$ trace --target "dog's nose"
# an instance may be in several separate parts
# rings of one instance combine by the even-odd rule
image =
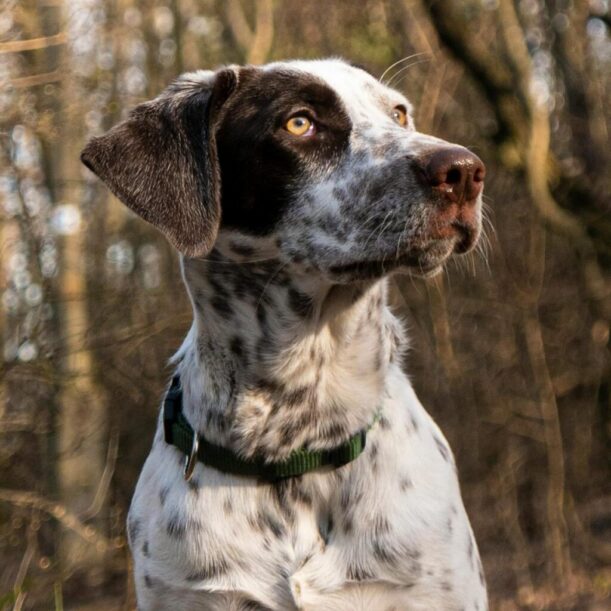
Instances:
[[[455,146],[440,149],[434,152],[429,158],[424,168],[427,182],[449,202],[466,203],[473,203],[482,191],[485,174],[485,166],[479,157],[463,147]]]

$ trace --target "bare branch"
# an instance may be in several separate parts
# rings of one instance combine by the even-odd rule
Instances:
[[[248,64],[261,64],[265,62],[269,54],[273,40],[273,0],[259,0],[255,3],[256,11],[256,19],[254,33],[249,25],[242,6],[239,0],[228,0],[226,7],[227,20],[233,36],[245,55]]]
[[[226,10],[227,20],[233,36],[244,52],[252,46],[254,35],[248,23],[240,2],[240,0],[227,0],[226,5]]]
[[[273,38],[273,0],[259,0],[256,4],[256,23],[254,37],[248,52],[247,59],[248,63],[253,64],[262,64],[266,61],[272,46]]]
[[[524,167],[532,200],[542,220],[553,231],[567,237],[576,248],[582,257],[584,265],[584,281],[590,297],[597,305],[598,309],[602,309],[610,293],[596,259],[596,251],[581,220],[558,204],[551,193],[549,186],[550,140],[550,120],[548,108],[536,99],[531,92],[532,72],[531,61],[523,35],[515,35],[522,32],[512,0],[502,0],[499,6],[501,17],[501,31],[505,39],[508,59],[512,63],[512,68],[518,77],[516,85],[521,92],[521,97],[525,100],[530,121],[528,137],[525,153]],[[609,318],[609,311],[604,311],[605,318]]]
[[[27,530],[27,547],[19,567],[19,569],[14,583],[13,590],[17,595],[13,609],[13,611],[21,611],[27,595],[27,593],[22,590],[23,585],[36,550],[37,544],[36,530],[30,521],[30,524]]]
[[[57,34],[49,36],[45,36],[26,40],[20,40],[4,42],[0,43],[0,55],[2,54],[27,51],[36,50],[66,43],[67,37],[65,31]]]
[[[119,441],[119,436],[118,431],[114,431],[110,436],[108,446],[106,464],[93,500],[90,506],[82,515],[83,518],[90,519],[97,515],[103,507],[110,485],[113,476],[118,455]]]
[[[65,506],[46,499],[33,492],[15,490],[0,488],[0,501],[4,501],[20,506],[34,507],[52,516],[66,528],[72,531],[90,543],[95,543],[105,549],[109,548],[110,544],[109,540],[101,533],[93,527],[85,524],[78,518],[76,514],[68,510]]]
[[[460,19],[446,2],[433,1],[423,3],[430,16],[437,33],[442,42],[458,60],[464,64],[483,92],[495,113],[499,128],[499,135],[502,140],[517,135],[515,122],[510,119],[516,104],[515,91],[510,73],[486,47],[478,44],[477,40],[469,36],[467,28],[462,24]]]
[[[11,85],[16,88],[25,88],[60,81],[64,75],[61,70],[55,70],[50,72],[34,75],[14,79],[11,81]]]

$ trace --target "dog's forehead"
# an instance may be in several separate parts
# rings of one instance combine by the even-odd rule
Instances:
[[[269,64],[262,67],[264,71],[271,73],[276,70],[280,70],[285,74],[291,71],[302,78],[307,75],[318,81],[322,81],[336,93],[343,104],[347,113],[354,122],[365,117],[372,119],[374,114],[382,114],[387,118],[389,109],[399,105],[405,106],[411,115],[412,105],[401,93],[385,86],[363,69],[353,66],[341,60],[293,60],[295,61],[277,62]]]

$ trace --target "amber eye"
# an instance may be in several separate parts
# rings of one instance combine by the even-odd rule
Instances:
[[[311,120],[305,116],[299,115],[300,116],[295,116],[288,120],[285,125],[285,129],[291,134],[297,136],[303,136],[309,134],[313,128],[313,124]]]
[[[402,106],[396,106],[393,110],[391,115],[394,121],[400,126],[405,127],[408,121],[406,109]]]

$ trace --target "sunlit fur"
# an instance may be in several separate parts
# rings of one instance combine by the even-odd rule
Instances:
[[[453,242],[426,242],[426,228],[431,221],[431,207],[417,183],[399,174],[398,158],[420,154],[444,142],[395,125],[389,113],[397,103],[411,107],[402,95],[385,87],[363,71],[335,60],[273,64],[264,70],[297,70],[323,80],[337,92],[353,124],[350,146],[338,164],[315,170],[271,235],[257,237],[221,228],[214,250],[206,258],[181,260],[184,278],[193,305],[194,323],[174,360],[182,382],[185,417],[200,434],[245,456],[260,454],[273,461],[304,445],[313,449],[334,447],[358,430],[369,426],[381,409],[382,418],[369,431],[365,453],[347,466],[274,484],[223,474],[199,463],[190,482],[183,480],[183,454],[164,442],[161,421],[134,495],[127,526],[134,557],[138,605],[142,611],[211,609],[414,610],[485,610],[487,606],[484,579],[477,549],[461,499],[454,461],[443,435],[417,399],[403,370],[404,331],[387,304],[386,267],[425,273],[436,272],[452,251]],[[359,262],[382,262],[377,272]],[[411,249],[417,254],[406,263],[400,257]]]

